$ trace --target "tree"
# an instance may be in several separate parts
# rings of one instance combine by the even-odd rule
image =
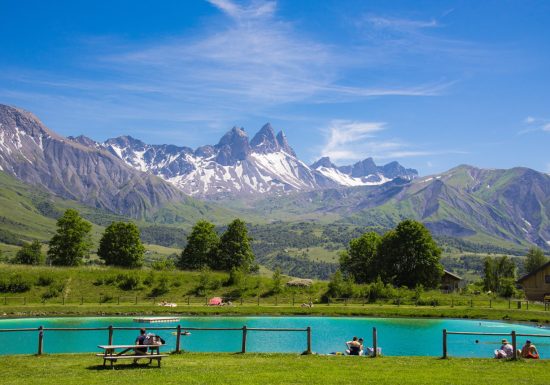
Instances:
[[[182,252],[178,264],[181,269],[199,270],[204,267],[215,267],[216,258],[220,242],[219,237],[215,231],[215,225],[207,221],[201,220],[194,225],[191,232],[187,238],[187,244],[184,250]]]
[[[539,248],[531,247],[528,251],[525,262],[525,269],[527,273],[531,273],[535,271],[544,264],[548,262],[547,258],[545,256],[543,251]]]
[[[440,261],[441,251],[433,239],[430,233],[422,223],[412,220],[404,220],[398,224],[396,228],[383,235],[378,251],[378,262],[381,276],[387,282],[391,282],[396,286],[405,286],[413,288],[420,284],[430,288],[437,287],[440,283],[443,271]]]
[[[83,219],[75,209],[67,209],[62,217],[57,220],[57,232],[52,238],[49,243],[49,249],[47,254],[49,259],[53,265],[74,266],[81,264],[83,258],[89,254],[92,245],[90,237],[91,228],[91,224]]]
[[[340,255],[340,268],[345,275],[353,278],[356,283],[364,283],[372,281],[377,278],[378,272],[375,265],[377,256],[378,248],[381,242],[381,238],[377,233],[369,232],[358,238],[351,240],[347,250]]]
[[[484,260],[484,279],[483,277],[484,290],[502,294],[502,288],[505,286],[504,283],[506,279],[514,279],[515,277],[516,267],[512,259],[506,256],[492,258],[487,256]]]
[[[145,248],[141,241],[138,227],[134,223],[128,222],[112,222],[105,230],[100,241],[99,248],[97,253],[100,258],[104,260],[106,265],[110,265],[133,268],[141,267],[143,263],[143,259]]]
[[[272,276],[272,287],[271,292],[274,294],[280,294],[283,290],[282,278],[281,269],[277,267]]]
[[[331,277],[328,285],[328,289],[325,295],[329,298],[340,298],[345,290],[345,282],[342,274],[340,270],[337,270]]]
[[[248,271],[253,263],[255,258],[250,245],[251,238],[249,238],[245,222],[239,219],[236,219],[230,223],[227,229],[221,237],[219,252],[219,266],[213,266],[213,268],[227,270],[231,270],[233,267],[242,268]]]
[[[14,263],[22,264],[35,265],[43,264],[45,259],[44,255],[41,252],[42,244],[36,240],[31,243],[25,243],[17,253],[14,259]]]

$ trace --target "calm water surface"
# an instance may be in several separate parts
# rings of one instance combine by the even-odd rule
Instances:
[[[442,354],[442,330],[510,333],[512,329],[518,333],[550,335],[550,329],[543,329],[528,325],[489,321],[446,319],[372,318],[297,317],[180,317],[181,327],[232,327],[239,328],[244,325],[250,327],[301,328],[312,326],[312,351],[323,354],[345,350],[344,342],[355,336],[364,337],[367,346],[372,346],[372,328],[376,327],[378,331],[378,344],[383,350],[383,355],[400,356],[437,356]],[[106,327],[110,325],[121,327],[145,327],[151,329],[155,326],[176,326],[178,323],[146,324],[134,322],[132,317],[64,317],[60,318],[45,318],[0,320],[0,329],[46,327]],[[108,340],[108,331],[65,332],[45,331],[44,336],[44,353],[78,352],[97,352],[97,344],[106,344]],[[306,333],[286,332],[261,332],[249,331],[247,341],[247,352],[300,352],[306,349]],[[192,335],[182,337],[182,346],[186,351],[205,352],[238,352],[241,347],[241,331],[192,331]],[[501,339],[509,336],[457,336],[448,336],[449,355],[467,357],[491,357],[493,350],[499,347]],[[15,333],[0,333],[0,354],[23,354],[36,353],[38,332],[19,332]],[[114,331],[114,344],[133,344],[138,331]],[[550,338],[531,337],[532,342],[537,346],[542,358],[550,358]],[[167,350],[174,348],[176,337],[169,331],[157,331],[168,343]],[[527,337],[518,337],[518,345],[522,346]]]

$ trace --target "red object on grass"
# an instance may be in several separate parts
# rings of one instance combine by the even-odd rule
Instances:
[[[209,300],[209,305],[221,305],[223,301],[221,297],[214,297]]]

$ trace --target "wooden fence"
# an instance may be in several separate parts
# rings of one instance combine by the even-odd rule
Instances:
[[[183,327],[179,324],[176,326],[169,327],[155,326],[148,326],[146,330],[152,330],[156,331],[160,330],[175,331],[176,335],[175,352],[179,353],[182,349],[181,337],[183,333],[182,330],[187,331],[242,331],[241,353],[246,353],[247,347],[247,334],[250,332],[306,332],[306,349],[303,354],[312,354],[311,343],[311,327],[301,328],[250,328],[245,325],[240,328],[212,328],[190,327]],[[111,325],[107,327],[89,328],[53,328],[40,326],[37,328],[0,329],[0,333],[23,332],[30,332],[34,331],[38,332],[37,345],[37,355],[43,354],[44,350],[44,338],[45,332],[77,332],[100,331],[102,330],[107,331],[108,335],[107,341],[109,345],[113,345],[113,338],[115,330],[134,330],[139,331],[142,327],[115,327]]]
[[[517,337],[538,337],[549,338],[550,335],[542,334],[523,334],[517,333],[513,330],[509,333],[501,333],[479,332],[459,332],[447,331],[447,329],[443,329],[442,333],[443,335],[443,351],[442,358],[448,358],[448,335],[464,335],[487,336],[510,336],[512,341],[513,351],[513,359],[517,359]]]
[[[491,308],[526,309],[550,311],[550,306],[535,304],[527,300],[480,299],[460,297],[444,298],[429,298],[415,299],[399,297],[373,300],[368,298],[328,298],[325,303],[308,296],[299,295],[263,297],[259,296],[253,297],[229,297],[211,294],[207,296],[161,297],[146,297],[122,295],[78,296],[67,296],[45,299],[30,297],[5,296],[0,298],[0,305],[26,305],[36,303],[65,305],[69,304],[78,305],[90,304],[131,305],[154,305],[162,301],[175,303],[179,306],[192,306],[208,304],[209,299],[216,296],[223,297],[225,302],[230,301],[233,306],[253,305],[260,306],[301,306],[306,307],[312,305],[337,306],[365,306],[369,304],[379,304],[399,306],[424,306],[437,307],[446,306],[450,307]]]

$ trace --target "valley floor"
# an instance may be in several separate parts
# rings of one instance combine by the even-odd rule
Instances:
[[[348,384],[356,383],[369,384],[473,384],[480,385],[504,382],[514,384],[549,384],[550,361],[508,361],[489,359],[442,359],[430,357],[387,357],[373,358],[341,356],[301,356],[289,354],[208,354],[186,353],[165,358],[161,368],[139,364],[135,366],[125,363],[116,364],[116,370],[103,369],[101,359],[91,354],[2,357],[2,383],[6,385],[27,384],[41,385],[60,384],[130,384],[145,383],[168,384]]]

